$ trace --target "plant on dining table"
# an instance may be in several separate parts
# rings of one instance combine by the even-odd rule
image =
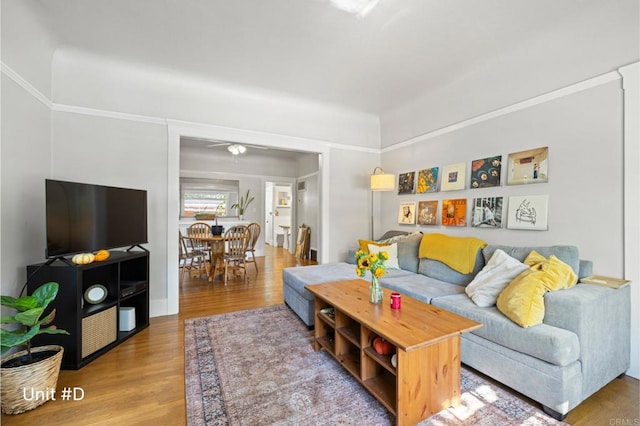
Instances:
[[[254,197],[250,195],[250,191],[251,190],[247,189],[246,194],[240,197],[238,203],[234,203],[231,207],[233,209],[237,209],[238,213],[239,216],[243,216],[245,214],[246,210],[250,204],[254,199]]]

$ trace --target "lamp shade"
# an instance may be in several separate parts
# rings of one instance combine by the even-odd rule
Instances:
[[[370,190],[375,191],[391,191],[395,189],[395,174],[390,174],[380,173],[378,174],[372,174],[370,177]]]

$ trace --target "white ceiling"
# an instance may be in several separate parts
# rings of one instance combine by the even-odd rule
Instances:
[[[497,66],[509,51],[516,57],[523,56],[518,47],[535,45],[536,33],[560,31],[564,34],[586,34],[593,28],[603,32],[607,25],[628,25],[638,18],[622,16],[632,0],[379,0],[375,8],[362,18],[338,9],[328,0],[32,0],[41,7],[43,21],[60,44],[89,50],[136,63],[142,63],[202,76],[220,82],[305,98],[375,114],[379,114],[462,78],[472,68]],[[527,52],[526,68],[534,74],[536,64],[550,62],[553,57],[547,57],[544,46]],[[577,37],[568,42],[559,40],[553,55],[576,48],[575,43],[590,44],[589,38]],[[599,23],[603,16],[613,16],[617,12],[625,22]]]

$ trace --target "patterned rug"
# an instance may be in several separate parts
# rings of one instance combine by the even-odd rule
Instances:
[[[185,321],[185,369],[187,422],[191,426],[210,425],[393,425],[396,419],[325,351],[314,352],[312,345],[313,335],[288,307],[282,305],[188,320]],[[444,410],[419,424],[423,425],[554,425],[563,424],[547,416],[543,412],[475,375],[463,367],[461,381],[461,403],[460,407]]]

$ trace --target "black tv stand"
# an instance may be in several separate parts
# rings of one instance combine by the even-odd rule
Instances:
[[[45,265],[49,266],[57,260],[59,260],[66,264],[70,266],[74,266],[74,265],[71,260],[62,256],[56,256],[51,258],[50,258],[46,261]]]
[[[54,281],[60,284],[58,294],[55,300],[51,302],[50,309],[56,309],[55,323],[57,327],[68,331],[70,335],[42,334],[34,337],[33,341],[34,345],[60,345],[64,347],[62,369],[78,369],[149,326],[149,263],[150,253],[146,250],[134,250],[130,251],[110,251],[110,256],[106,260],[80,265],[65,262],[63,257],[46,260],[48,263],[29,265],[27,269],[28,282],[27,289],[29,295],[43,283]],[[93,304],[87,295],[91,288],[98,285],[105,288],[107,292],[106,298]]]
[[[145,248],[139,244],[134,244],[136,245],[133,245],[127,249],[125,250],[128,252],[129,252],[136,247],[137,247],[148,253],[149,253],[149,250]]]

